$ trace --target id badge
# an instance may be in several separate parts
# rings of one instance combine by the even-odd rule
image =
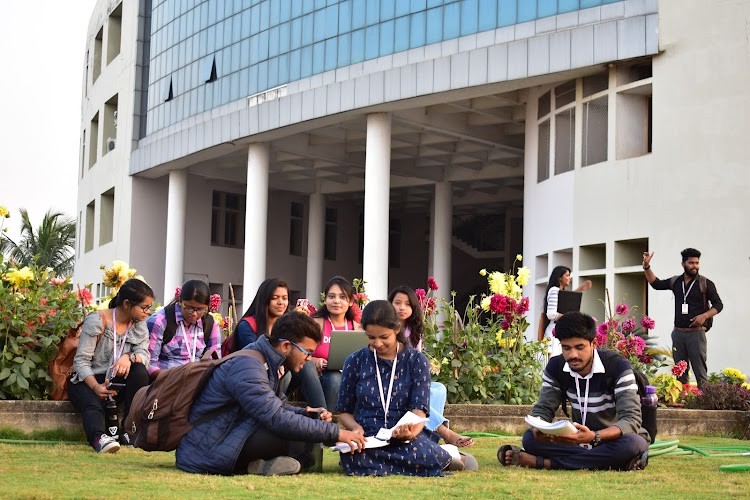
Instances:
[[[688,313],[688,305],[687,303],[683,303],[682,305],[682,309],[681,310],[683,315],[687,315]]]
[[[386,441],[390,440],[392,436],[392,430],[390,429],[384,428],[380,428],[375,437],[379,440]]]

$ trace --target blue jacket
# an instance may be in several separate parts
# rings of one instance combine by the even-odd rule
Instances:
[[[176,464],[179,469],[195,473],[232,474],[241,451],[248,438],[261,426],[290,440],[314,442],[334,442],[338,436],[338,428],[336,424],[310,418],[304,415],[306,409],[287,405],[283,393],[280,397],[275,393],[279,383],[278,370],[286,358],[275,350],[264,335],[256,342],[245,347],[260,352],[265,357],[267,367],[254,358],[247,356],[239,356],[218,366],[196,399],[190,411],[190,421],[193,422],[228,405],[228,409],[197,425],[184,436],[176,451]]]

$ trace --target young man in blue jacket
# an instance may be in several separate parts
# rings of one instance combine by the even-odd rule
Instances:
[[[263,336],[245,348],[257,351],[262,356],[238,356],[219,365],[214,371],[196,399],[190,411],[190,421],[194,426],[183,438],[176,451],[176,464],[179,469],[193,473],[285,475],[295,474],[312,465],[312,443],[355,442],[360,450],[364,448],[364,435],[341,429],[331,421],[331,413],[323,409],[304,408],[287,405],[284,394],[279,390],[279,373],[282,366],[288,371],[298,372],[321,341],[320,327],[306,315],[294,312],[280,317],[275,323],[270,337]]]
[[[509,445],[502,446],[497,454],[502,465],[516,465],[541,469],[609,469],[622,470],[643,469],[647,464],[649,434],[642,426],[641,405],[635,376],[629,362],[621,356],[612,373],[606,373],[603,361],[606,352],[596,349],[596,326],[593,318],[583,313],[573,312],[564,315],[556,324],[555,335],[561,342],[562,354],[551,358],[543,373],[543,383],[539,399],[530,414],[551,423],[557,410],[564,401],[563,390],[570,404],[572,421],[578,432],[564,435],[552,435],[543,433],[536,428],[527,430],[522,439],[524,449]]]

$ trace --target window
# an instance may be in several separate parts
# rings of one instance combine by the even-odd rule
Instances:
[[[86,162],[86,130],[84,129],[82,133],[81,149],[80,162],[80,177],[83,178],[84,172],[84,166]]]
[[[97,161],[98,149],[98,139],[99,131],[98,133],[99,121],[99,113],[97,112],[92,119],[90,123],[90,131],[89,138],[90,136],[89,159],[89,169],[93,167]]]
[[[120,53],[121,39],[122,3],[109,15],[108,25],[107,46],[107,65]]]
[[[303,255],[302,246],[303,248],[304,205],[299,202],[291,202],[290,207],[290,230],[289,251],[290,255],[299,256]]]
[[[651,61],[639,62],[629,65],[624,65],[617,68],[617,80],[618,84],[616,97],[617,101],[616,115],[616,159],[632,158],[652,152],[652,70]]]
[[[107,155],[110,151],[114,150],[116,145],[117,129],[118,103],[118,95],[116,94],[105,103],[103,115],[103,133],[102,156]]]
[[[113,187],[101,195],[99,216],[100,220],[99,235],[99,246],[110,242],[113,240],[114,214],[115,192]]]
[[[94,243],[94,235],[95,213],[95,201],[91,201],[86,208],[85,233],[84,252],[87,252],[93,249]]]
[[[245,203],[245,196],[240,194],[216,191],[213,191],[212,200],[211,245],[238,248],[244,248]]]
[[[550,121],[548,117],[547,119],[538,124],[539,133],[538,136],[538,163],[537,182],[541,182],[549,178],[549,167],[550,145]]]
[[[574,164],[575,119],[575,107],[573,106],[561,112],[556,113],[555,118],[555,175],[573,170]]]
[[[605,161],[607,160],[608,134],[608,102],[609,96],[605,96],[583,103],[582,160],[582,166],[587,166]]]
[[[325,214],[324,252],[324,260],[336,260],[337,240],[337,209],[327,207]]]
[[[103,30],[103,26],[98,32],[94,40],[93,57],[92,84],[95,83],[101,73],[102,67],[102,60]]]

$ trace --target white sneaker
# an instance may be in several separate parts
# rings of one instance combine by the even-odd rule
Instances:
[[[99,453],[115,453],[120,449],[120,445],[116,437],[110,436],[106,434],[102,434],[102,436],[98,439],[94,445],[94,449]]]

